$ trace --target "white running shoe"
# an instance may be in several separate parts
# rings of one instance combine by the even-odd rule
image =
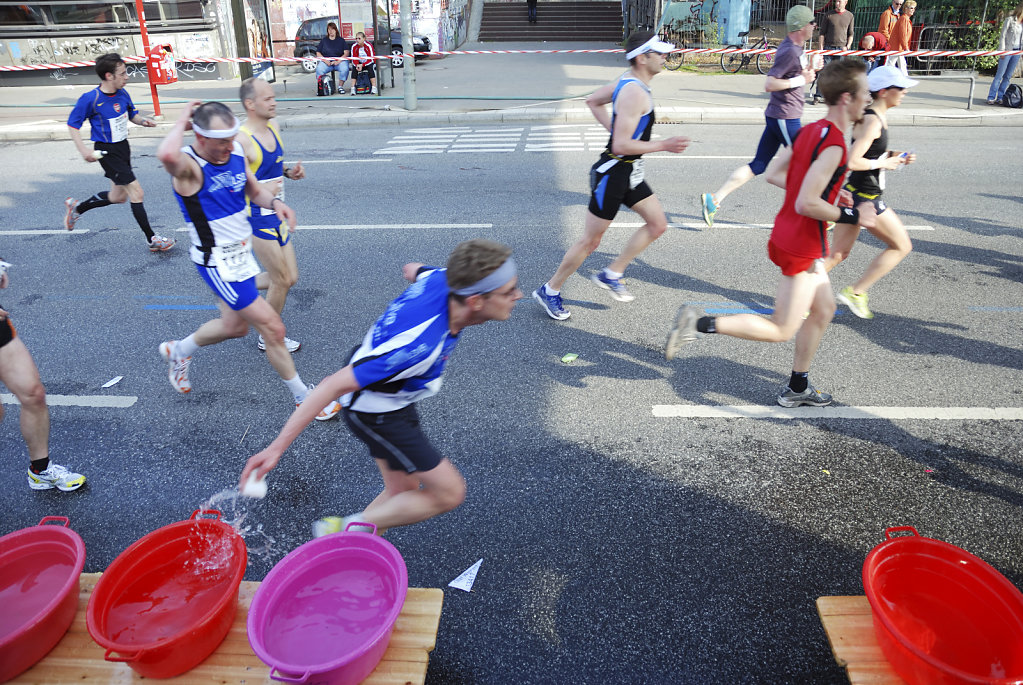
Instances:
[[[80,474],[69,471],[66,467],[51,462],[47,469],[37,474],[28,469],[28,484],[32,490],[47,490],[55,488],[64,492],[69,492],[79,489],[86,481],[86,477]]]
[[[191,357],[187,357],[183,359],[175,359],[173,356],[173,350],[177,341],[168,341],[160,344],[159,349],[160,355],[169,366],[168,375],[169,381],[176,391],[183,394],[191,392],[192,388],[188,375],[188,368],[191,361]]]
[[[163,252],[172,248],[176,242],[173,238],[163,237],[155,234],[149,243],[149,250],[152,252]]]
[[[298,341],[285,337],[285,346],[290,353],[294,353],[300,349],[302,344]],[[266,348],[264,338],[259,334],[257,342],[257,348],[261,351],[265,351]]]
[[[66,209],[66,214],[64,220],[64,226],[68,231],[72,231],[80,215],[76,210],[77,202],[73,197],[67,197],[64,202]]]

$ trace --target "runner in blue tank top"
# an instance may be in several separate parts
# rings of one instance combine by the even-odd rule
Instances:
[[[111,184],[109,191],[102,191],[82,202],[78,202],[71,197],[66,198],[64,226],[69,231],[73,229],[80,216],[91,209],[117,204],[130,200],[132,213],[146,237],[151,252],[167,251],[175,244],[173,239],[154,234],[143,203],[144,195],[143,190],[132,169],[130,148],[128,138],[128,121],[144,127],[156,127],[156,122],[138,112],[125,88],[128,80],[126,65],[117,53],[109,53],[96,58],[96,71],[102,82],[100,86],[83,94],[78,100],[68,119],[69,135],[85,162],[99,162]],[[90,151],[83,142],[80,130],[85,121],[89,121],[94,150]]]
[[[284,201],[284,179],[299,180],[306,177],[301,161],[290,167],[285,167],[283,146],[275,118],[276,104],[273,87],[267,81],[257,78],[244,80],[240,88],[239,98],[246,110],[247,118],[239,131],[245,135],[239,136],[250,170],[264,188]],[[266,299],[278,314],[282,314],[288,292],[298,280],[298,270],[293,239],[293,227],[289,227],[271,210],[258,207],[249,201],[249,219],[254,233],[253,250],[266,271],[256,277],[257,289],[266,291]],[[285,344],[290,352],[296,352],[302,344],[286,337]],[[265,349],[265,342],[260,337],[256,343],[261,351]]]
[[[533,292],[533,296],[551,318],[562,321],[571,315],[563,305],[560,291],[565,282],[597,247],[623,203],[643,217],[644,225],[634,233],[621,253],[609,266],[591,276],[593,283],[609,291],[613,299],[627,303],[634,299],[621,280],[627,265],[667,229],[667,220],[660,202],[644,179],[642,154],[661,151],[682,153],[691,141],[684,137],[674,137],[654,142],[649,141],[655,117],[649,85],[652,78],[664,68],[664,55],[674,49],[673,45],[659,41],[653,32],[633,32],[626,44],[626,55],[631,67],[620,79],[595,91],[586,101],[594,116],[610,133],[608,146],[590,172],[591,194],[584,233],[566,252],[554,276],[544,285]],[[613,104],[610,118],[605,107]]]
[[[199,348],[246,335],[250,326],[255,327],[266,341],[267,359],[291,391],[296,405],[301,404],[310,389],[303,383],[285,346],[285,329],[280,317],[257,292],[255,276],[260,270],[251,253],[252,230],[248,220],[246,197],[257,206],[274,209],[278,218],[295,227],[295,212],[281,200],[260,185],[248,169],[241,145],[235,139],[240,125],[228,107],[218,102],[201,103],[194,101],[187,105],[178,121],[158,148],[157,157],[173,177],[172,185],[191,237],[190,255],[200,275],[216,294],[220,317],[207,322],[183,340],[163,342],[158,349],[168,366],[170,383],[179,393],[191,392],[188,371],[192,356]],[[327,406],[316,418],[325,421],[337,415],[341,408],[336,402]],[[189,127],[196,133],[193,146],[183,146],[184,133]]]

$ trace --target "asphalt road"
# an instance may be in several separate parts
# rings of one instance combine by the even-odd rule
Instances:
[[[675,225],[625,274],[637,301],[620,305],[584,278],[619,251],[632,229],[616,226],[564,291],[573,318],[554,323],[527,296],[548,278],[583,225],[587,171],[603,141],[582,127],[540,129],[525,123],[518,135],[505,126],[419,132],[379,128],[288,132],[288,158],[307,160],[309,177],[287,189],[303,227],[296,238],[301,276],[284,313],[289,335],[305,343],[295,363],[311,383],[334,371],[403,284],[399,267],[410,260],[441,264],[456,242],[479,235],[513,246],[526,296],[509,321],[468,329],[451,361],[442,393],[420,405],[426,431],[468,478],[469,499],[451,515],[387,534],[406,558],[411,585],[442,587],[481,557],[484,561],[472,594],[448,588],[430,683],[842,683],[813,605],[820,595],[862,594],[861,563],[889,526],[906,525],[974,552],[1023,586],[1023,547],[1018,532],[1023,493],[1022,423],[1008,420],[660,418],[654,405],[769,407],[789,374],[793,347],[707,337],[667,364],[660,353],[669,322],[683,301],[718,309],[770,308],[778,275],[763,247],[782,193],[756,179],[727,200],[714,229],[699,228],[698,193],[716,188],[757,142],[755,126],[658,126],[658,134],[694,137],[687,154],[651,156],[646,173]],[[51,457],[88,475],[89,483],[77,494],[29,491],[14,405],[0,426],[2,533],[33,525],[46,515],[67,515],[88,546],[86,571],[101,571],[132,542],[158,527],[187,517],[210,496],[235,484],[244,460],[271,440],[291,412],[290,396],[249,337],[199,351],[192,364],[193,393],[180,397],[169,387],[157,345],[185,335],[211,316],[212,299],[182,249],[151,256],[126,206],[90,211],[73,234],[0,235],[0,256],[15,265],[0,299],[31,349],[50,395],[138,397],[130,408],[53,407]],[[810,377],[842,407],[1023,408],[1020,322],[1023,273],[1018,162],[1023,143],[998,129],[892,128],[892,146],[917,151],[919,164],[890,175],[889,203],[913,229],[914,254],[871,291],[875,320],[859,320],[843,308],[825,337]],[[342,424],[311,425],[269,477],[270,495],[244,509],[253,549],[247,579],[260,580],[283,555],[308,539],[311,519],[362,509],[381,487],[373,461]],[[0,197],[0,230],[59,229],[64,196],[84,197],[106,187],[99,170],[80,161],[69,142],[8,145],[0,153],[7,181]],[[138,141],[135,161],[156,230],[188,240],[152,141]],[[864,236],[848,261],[831,273],[837,288],[852,282],[878,250],[878,241]],[[532,151],[554,132],[583,150]],[[512,152],[472,152],[498,140]]]

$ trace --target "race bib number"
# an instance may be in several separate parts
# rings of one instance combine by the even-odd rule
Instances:
[[[280,190],[275,196],[276,199],[280,199],[283,203],[285,194],[285,187],[283,181],[283,177],[279,177],[274,179],[268,179],[274,181],[280,181]],[[270,216],[276,214],[275,210],[262,207],[260,207],[260,212],[262,216]]]
[[[630,189],[633,189],[643,182],[644,178],[644,160],[640,159],[636,159],[633,163],[633,168],[629,179]]]
[[[227,282],[240,282],[256,276],[261,270],[252,254],[251,245],[248,240],[241,241],[213,247],[211,253],[215,265],[221,277]]]
[[[113,143],[120,142],[126,140],[128,136],[128,115],[126,111],[119,116],[114,118],[108,119],[108,123],[110,127],[111,141]]]

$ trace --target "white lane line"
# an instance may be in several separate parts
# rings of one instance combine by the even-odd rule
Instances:
[[[135,396],[77,395],[60,395],[46,394],[47,406],[73,406],[115,408],[127,408],[133,406],[139,398]],[[0,393],[0,403],[7,404],[20,404],[13,394]]]
[[[67,235],[88,233],[90,229],[82,229],[71,232],[64,230],[6,230],[0,231],[0,235],[60,235],[62,234]]]
[[[793,420],[797,419],[908,420],[1003,420],[1012,421],[1023,420],[1023,407],[873,407],[869,406],[853,407],[807,407],[789,408],[745,405],[737,406],[663,405],[653,405],[652,412],[654,417],[663,418],[737,418]]]
[[[373,153],[374,155],[391,154],[436,154],[443,153],[446,146],[433,149],[425,149],[417,147],[403,148],[389,148],[378,150]]]
[[[723,223],[715,222],[714,229],[757,228],[772,228],[774,224],[760,223],[739,224],[731,223]],[[705,222],[683,222],[681,223],[668,223],[669,228],[707,228]],[[619,228],[637,228],[645,225],[640,222],[613,222],[610,227]],[[934,227],[927,225],[908,225],[904,227],[910,231],[935,231]]]
[[[467,147],[463,148],[455,148],[447,150],[448,153],[510,153],[516,150],[513,148],[488,148]]]
[[[421,133],[425,133],[429,134],[436,133],[453,133],[470,132],[472,129],[468,127],[452,127],[446,128],[418,128],[406,129],[406,132]]]

